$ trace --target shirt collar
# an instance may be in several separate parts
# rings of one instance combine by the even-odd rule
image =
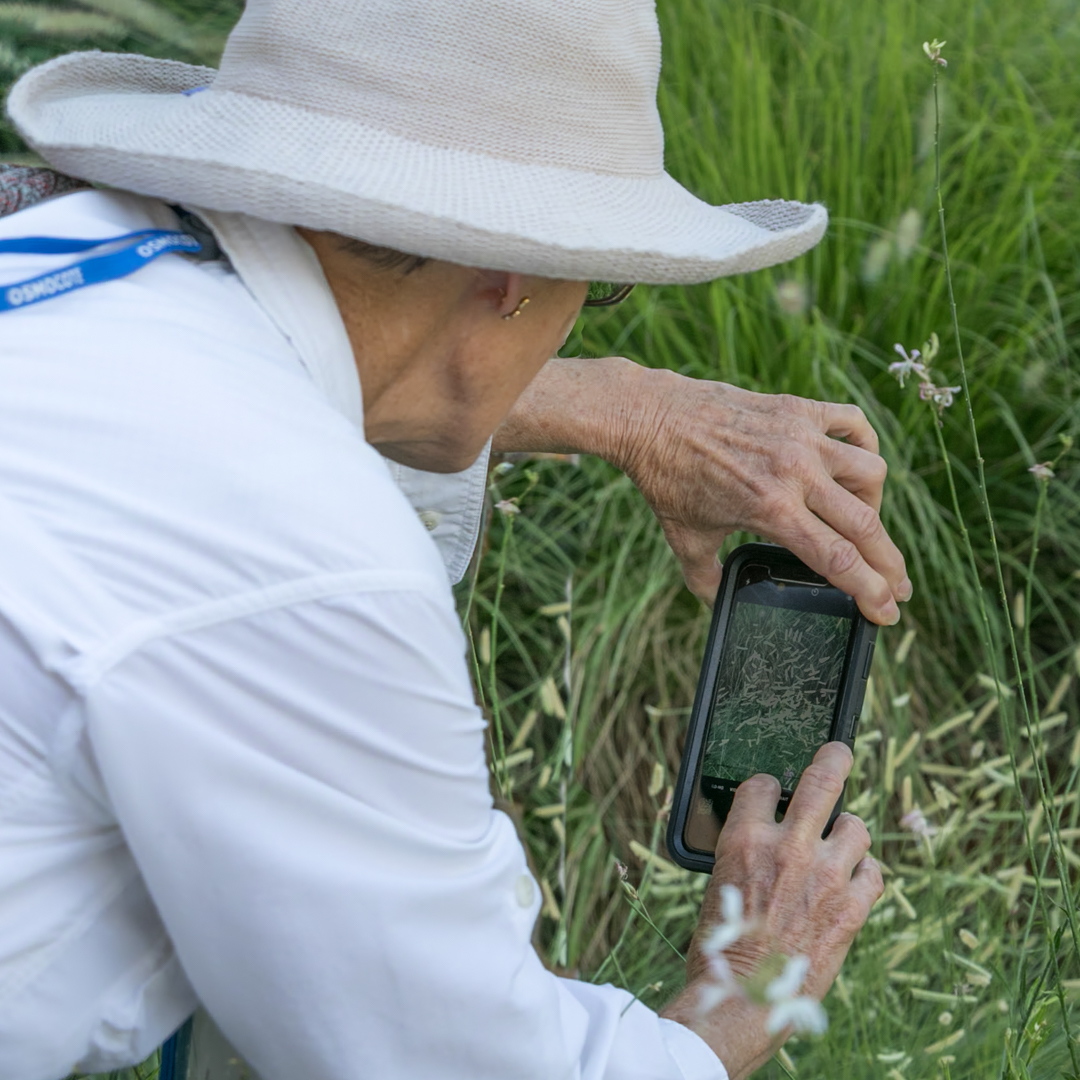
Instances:
[[[241,280],[276,326],[289,339],[311,377],[332,405],[362,430],[363,426],[363,400],[352,348],[334,298],[314,252],[291,227],[240,214],[192,208],[210,227]]]

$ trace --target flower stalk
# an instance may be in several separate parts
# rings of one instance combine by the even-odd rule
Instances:
[[[1006,615],[1004,621],[1010,656],[1017,680],[1017,697],[1033,749],[1039,745],[1014,626],[1008,615],[1009,605],[996,529],[970,391],[948,247],[946,221],[941,182],[941,125],[939,79],[940,69],[948,65],[940,53],[946,42],[924,43],[924,51],[933,65],[935,191],[950,312],[968,423],[976,459],[978,492],[989,534],[1000,603]],[[1016,794],[1023,800],[1017,756],[1017,734],[998,663],[988,611],[970,535],[961,514],[950,460],[938,422],[936,429],[956,516],[960,527],[978,601],[988,659],[991,666]],[[1071,932],[1073,952],[1080,958],[1080,928],[1055,813],[1043,757],[1033,753],[1039,798],[1046,817],[1049,838]],[[1056,947],[1050,945],[1051,961],[1059,988],[1059,1002],[1073,1069],[1080,1075],[1068,1008],[1061,986],[1061,975]],[[1047,929],[1052,925],[1045,891],[1036,877],[1036,897]],[[1037,874],[1039,863],[1031,830],[1024,829],[1028,857]],[[1028,582],[1034,572],[1035,541]],[[945,406],[937,401],[939,415]]]

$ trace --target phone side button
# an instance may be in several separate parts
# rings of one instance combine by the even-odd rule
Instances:
[[[860,714],[854,714],[851,719],[848,734],[848,738],[849,742],[853,742],[857,733],[860,718]]]
[[[870,673],[874,654],[875,644],[872,640],[868,645],[866,655],[862,676],[864,680],[868,678]]]

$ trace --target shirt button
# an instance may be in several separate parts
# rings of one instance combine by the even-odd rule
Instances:
[[[515,894],[517,902],[519,906],[526,909],[532,906],[535,898],[535,887],[532,878],[528,873],[520,875],[515,884]]]
[[[430,532],[435,530],[442,520],[442,514],[437,511],[431,510],[425,510],[418,513],[420,520],[426,529]]]

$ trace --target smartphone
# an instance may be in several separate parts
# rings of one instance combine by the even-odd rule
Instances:
[[[823,744],[837,739],[853,747],[873,655],[877,627],[861,615],[852,597],[830,584],[783,547],[749,543],[736,549],[726,560],[722,582],[716,602],[672,806],[667,839],[669,853],[681,867],[711,873],[715,846],[739,783],[760,772],[772,773],[782,784],[778,815],[785,813],[800,775]],[[830,817],[826,834],[842,808],[843,794]]]

